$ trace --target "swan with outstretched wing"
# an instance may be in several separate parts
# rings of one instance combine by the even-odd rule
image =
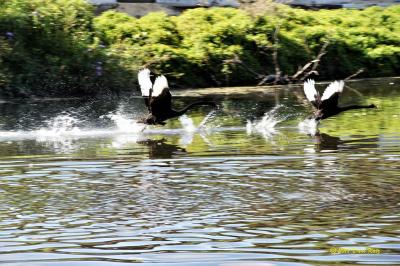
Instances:
[[[335,81],[329,84],[325,90],[322,96],[319,93],[315,88],[315,81],[310,79],[304,82],[304,92],[307,98],[314,107],[315,109],[314,114],[311,115],[310,118],[319,121],[338,114],[345,111],[354,109],[369,108],[376,108],[375,104],[365,105],[351,105],[342,107],[338,105],[339,99],[344,87],[344,81]]]
[[[206,105],[218,108],[216,103],[208,101],[200,101],[192,103],[180,110],[173,109],[172,104],[172,96],[169,90],[169,87],[167,79],[164,75],[158,76],[155,80],[153,85],[150,76],[150,70],[146,68],[138,72],[138,80],[141,90],[142,95],[149,112],[148,116],[138,121],[141,123],[144,123],[150,125],[165,125],[164,121],[171,118],[178,117],[184,114],[195,106]]]

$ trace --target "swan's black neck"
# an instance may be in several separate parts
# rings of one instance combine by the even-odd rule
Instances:
[[[375,108],[377,107],[373,104],[369,104],[371,105],[352,105],[341,107],[339,107],[340,112],[346,111],[349,110],[358,109],[371,108]]]
[[[163,112],[158,112],[160,113],[155,114],[151,111],[147,117],[140,120],[139,121],[140,123],[144,123],[150,125],[155,125],[159,124],[160,125],[165,125],[164,121],[168,119],[180,116],[186,113],[187,111],[196,106],[202,105],[206,105],[211,106],[217,108],[217,106],[214,102],[204,101],[198,101],[200,102],[195,102],[187,106],[180,110],[176,110],[170,109]]]
[[[371,105],[352,105],[341,107],[336,106],[333,108],[317,109],[311,117],[317,120],[322,120],[336,115],[342,112],[355,109],[374,108],[376,108],[377,107],[373,104],[369,104]]]
[[[188,105],[182,109],[180,110],[172,110],[175,112],[175,116],[179,116],[185,114],[186,112],[194,107],[204,105],[211,106],[215,108],[218,106],[213,102],[207,101],[197,101],[199,102],[195,102]]]

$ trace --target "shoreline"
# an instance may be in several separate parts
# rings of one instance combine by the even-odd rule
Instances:
[[[242,95],[248,93],[260,92],[267,93],[271,93],[276,90],[289,89],[293,87],[299,87],[303,84],[297,83],[298,84],[274,85],[252,86],[217,87],[193,88],[189,88],[176,90],[172,89],[171,91],[175,97],[192,97],[194,96],[201,97],[209,95],[217,96],[230,95],[234,94],[238,95]],[[41,98],[36,96],[31,98],[0,98],[0,104],[19,102],[41,102],[60,101],[83,100],[86,98],[98,98],[100,99],[106,95],[98,95],[92,96],[88,95],[80,97],[45,97]],[[387,79],[389,83],[392,82],[400,82],[400,76],[393,76],[389,77],[365,78],[356,79],[352,79],[345,82],[347,83],[377,81]],[[316,84],[328,84],[332,81],[325,80],[316,82]],[[119,98],[121,98],[130,93],[127,92],[122,94]],[[138,94],[129,96],[132,97],[142,97]]]

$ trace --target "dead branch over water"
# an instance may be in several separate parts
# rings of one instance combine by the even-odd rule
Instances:
[[[344,81],[350,80],[351,79],[355,77],[364,72],[364,68],[359,69],[356,73],[355,73],[345,78]]]
[[[274,66],[275,74],[265,74],[259,73],[252,68],[241,60],[238,55],[234,55],[232,59],[225,60],[224,63],[233,64],[238,64],[242,66],[244,70],[245,70],[253,75],[255,79],[260,80],[257,85],[259,86],[264,85],[275,84],[301,83],[312,75],[319,75],[318,68],[320,64],[322,58],[327,52],[327,48],[330,43],[329,39],[324,42],[316,57],[311,60],[299,68],[297,72],[292,75],[283,75],[281,69],[279,62],[279,33],[280,27],[278,26],[275,30],[273,35],[272,56],[272,62]],[[355,77],[364,72],[364,69],[359,69],[357,72],[351,75],[344,79],[346,81],[351,79]]]

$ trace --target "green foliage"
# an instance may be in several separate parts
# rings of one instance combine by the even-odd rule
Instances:
[[[399,61],[399,53],[397,47],[400,47],[400,26],[399,22],[400,8],[397,6],[386,8],[373,7],[361,11],[341,9],[337,10],[322,10],[318,11],[292,10],[288,11],[286,15],[282,17],[280,22],[283,26],[282,34],[287,36],[297,43],[303,43],[309,52],[309,56],[315,56],[320,48],[323,41],[329,40],[328,53],[324,56],[319,71],[321,78],[342,78],[351,74],[361,68],[365,68],[364,76],[369,77],[373,77],[389,75],[398,75],[400,72],[397,62]]]
[[[273,51],[278,48],[278,61],[283,74],[294,74],[297,69],[316,57],[324,43],[328,40],[329,46],[318,67],[319,79],[343,78],[362,68],[366,70],[362,75],[369,77],[396,75],[400,74],[400,7],[379,8],[373,7],[362,11],[345,9],[312,11],[296,9],[281,5],[270,5],[273,11],[266,15],[253,16],[243,10],[229,8],[191,9],[178,16],[170,17],[163,13],[151,13],[139,19],[114,11],[105,12],[95,18],[92,6],[81,0],[0,0],[0,94],[12,96],[45,95],[72,95],[100,93],[106,88],[118,91],[136,86],[136,74],[139,68],[147,66],[156,72],[167,74],[172,83],[194,87],[257,84],[257,73],[274,74]],[[276,44],[275,33],[279,40]]]
[[[238,83],[241,78],[243,70],[238,68],[235,64],[228,63],[237,56],[243,59],[249,58],[248,52],[251,52],[253,42],[247,38],[248,32],[252,30],[253,22],[251,18],[243,11],[227,8],[218,8],[208,9],[200,8],[187,11],[174,19],[177,29],[182,37],[182,52],[186,61],[190,63],[188,67],[180,69],[186,72],[185,81],[193,86],[200,85],[200,86],[230,84],[235,75]],[[197,84],[192,81],[198,82]]]
[[[92,27],[93,13],[92,6],[82,0],[10,0],[1,3],[0,12],[0,36],[8,36],[0,42],[6,42],[9,52],[0,54],[1,72],[0,76],[5,75],[9,78],[1,84],[2,88],[1,93],[12,96],[29,96],[29,94],[42,95],[73,95],[85,93],[90,93],[100,87],[99,85],[104,83],[97,74],[96,69],[101,63],[102,54],[99,50],[93,37]],[[4,49],[2,44],[0,50]]]

